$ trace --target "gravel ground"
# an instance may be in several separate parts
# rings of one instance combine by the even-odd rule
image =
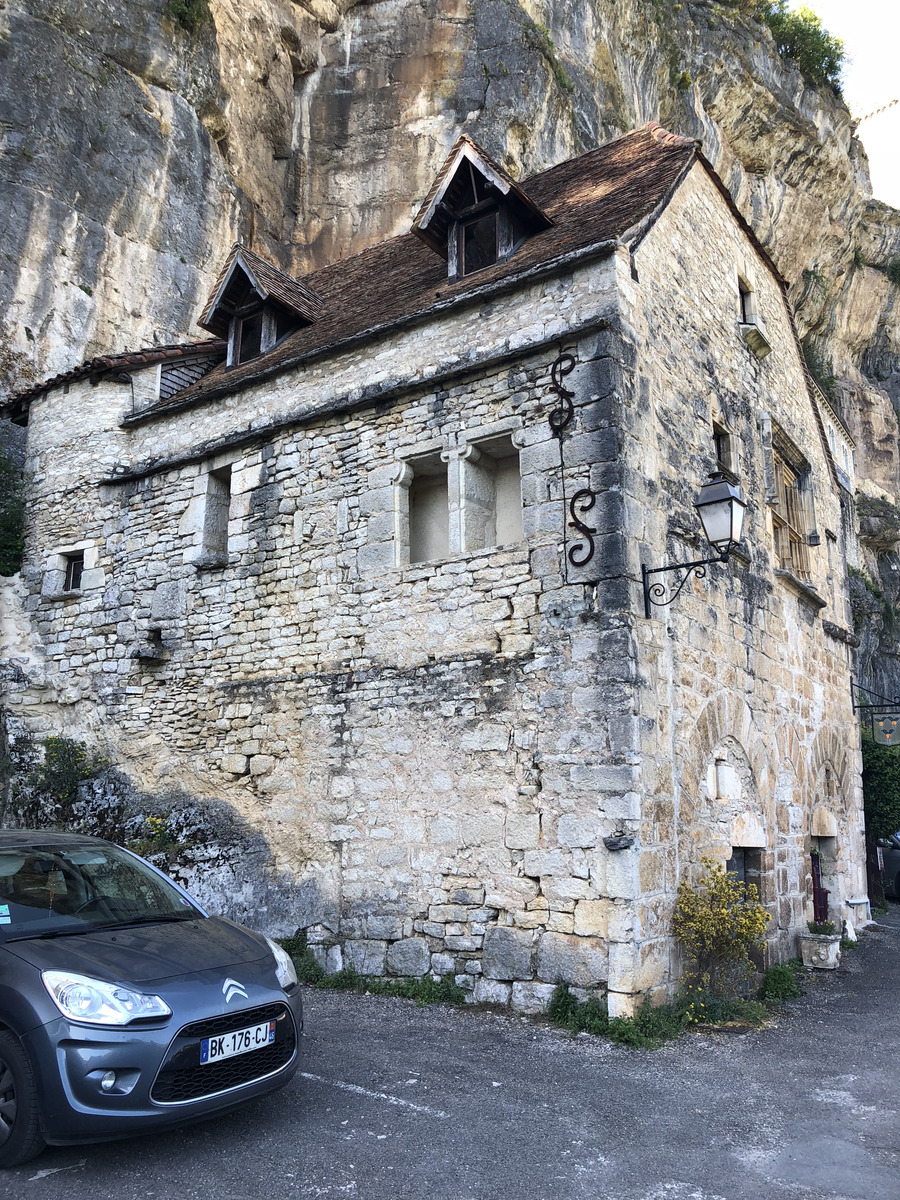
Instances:
[[[99,1146],[49,1150],[35,1162],[0,1176],[0,1196],[26,1200],[131,1200],[139,1197],[245,1199],[274,1195],[375,1200],[851,1200],[900,1200],[900,909],[896,905],[845,959],[837,973],[816,972],[803,999],[795,1002],[767,1029],[741,1033],[694,1034],[654,1052],[633,1051],[582,1035],[575,1039],[518,1017],[437,1007],[419,1010],[411,1002],[316,991],[308,993],[302,1072],[284,1091],[216,1121],[167,1135]]]

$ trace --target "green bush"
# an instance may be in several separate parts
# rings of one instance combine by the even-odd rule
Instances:
[[[788,1000],[796,998],[803,994],[803,990],[799,983],[795,967],[790,963],[782,963],[770,967],[765,973],[759,991],[759,999],[765,1003],[774,1004],[780,1004]]]
[[[900,747],[880,745],[874,742],[870,735],[864,734],[862,741],[863,771],[862,776],[863,798],[867,839],[886,839],[900,829]]]
[[[822,26],[820,18],[809,8],[804,6],[792,11],[788,7],[787,0],[763,0],[760,6],[760,13],[772,32],[779,54],[794,60],[806,77],[816,84],[831,86],[836,92],[840,92],[840,77],[844,62],[844,45],[842,40],[829,34]]]
[[[420,1007],[432,1003],[465,1004],[465,992],[445,976],[438,979],[432,977],[391,979],[363,975],[350,966],[331,975],[327,974],[309,948],[305,932],[301,932],[291,937],[279,939],[280,944],[291,957],[301,983],[319,988],[402,998],[415,1000]]]
[[[688,960],[692,964],[694,980],[710,993],[732,999],[742,990],[742,982],[754,971],[750,954],[762,946],[769,915],[760,903],[756,886],[745,883],[710,857],[702,857],[704,872],[695,886],[683,881],[679,886],[672,922],[672,931],[683,946]]]
[[[69,810],[77,798],[77,791],[79,784],[93,778],[107,765],[107,761],[94,755],[84,743],[61,736],[51,736],[43,740],[44,761],[32,771],[29,780],[33,787],[61,807]]]
[[[553,1025],[575,1032],[585,1032],[595,1035],[602,1035],[608,1032],[610,1022],[606,1008],[595,999],[580,1002],[569,990],[568,985],[561,983],[556,986],[547,1011],[548,1018]]]
[[[883,269],[888,278],[895,286],[900,287],[900,258],[894,258],[887,263]]]
[[[615,1018],[609,1021],[608,1035],[613,1042],[635,1049],[654,1049],[669,1041],[680,1037],[686,1027],[686,1019],[671,1005],[652,1007],[648,1000],[633,1018]]]
[[[302,932],[290,937],[279,940],[280,944],[292,959],[296,970],[299,982],[313,986],[318,984],[327,977],[324,969],[315,958],[308,946],[306,934]]]
[[[21,569],[24,550],[24,505],[23,501],[21,473],[9,457],[0,450],[0,576],[12,576]]]
[[[212,17],[207,0],[169,0],[163,11],[189,33],[193,34],[212,23]]]

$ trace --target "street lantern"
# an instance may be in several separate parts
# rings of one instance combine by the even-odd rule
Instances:
[[[715,473],[701,488],[694,506],[697,510],[705,535],[710,544],[723,555],[725,561],[732,548],[740,542],[746,505],[740,487],[731,484],[723,474]]]
[[[705,578],[707,565],[717,562],[727,562],[732,551],[741,540],[746,503],[739,486],[732,484],[722,473],[714,473],[701,488],[694,506],[697,510],[705,536],[717,554],[712,558],[657,568],[642,567],[642,575],[645,617],[649,618],[652,614],[651,606],[667,606],[675,600],[691,576]],[[653,575],[679,571],[685,572],[670,595],[665,583],[651,583],[649,577]]]

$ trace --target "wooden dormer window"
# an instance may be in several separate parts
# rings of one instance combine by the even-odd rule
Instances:
[[[226,368],[235,368],[265,355],[291,334],[314,322],[322,308],[322,299],[299,281],[291,278],[244,247],[238,245],[233,248],[217,285],[198,323],[217,336],[228,339]]]
[[[413,232],[434,250],[447,259],[449,280],[453,280],[476,273],[511,257],[527,238],[549,227],[552,223],[505,171],[468,137],[460,135],[413,224]]]

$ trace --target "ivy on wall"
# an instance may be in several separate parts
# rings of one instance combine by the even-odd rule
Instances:
[[[0,449],[0,576],[12,576],[21,568],[24,549],[24,510],[21,472],[11,458]]]
[[[887,746],[878,744],[865,733],[862,740],[863,767],[862,782],[866,831],[869,838],[877,840],[886,838],[900,830],[900,746]]]

